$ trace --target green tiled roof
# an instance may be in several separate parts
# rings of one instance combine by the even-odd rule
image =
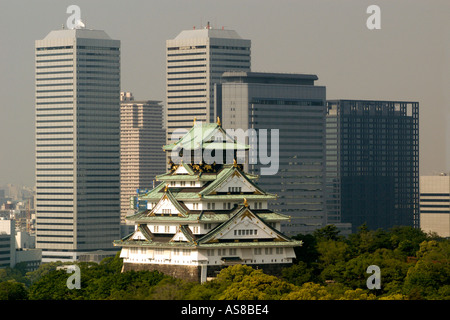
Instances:
[[[127,247],[127,246],[132,247],[138,246],[152,248],[168,248],[172,247],[208,249],[228,247],[262,247],[260,246],[269,247],[284,247],[288,246],[290,247],[301,246],[304,242],[296,240],[291,240],[286,242],[276,241],[270,241],[232,242],[205,243],[185,242],[153,242],[141,241],[117,240],[112,243],[116,246]]]
[[[238,208],[228,213],[221,213],[218,209],[219,214],[212,211],[191,211],[187,216],[181,217],[174,215],[148,216],[148,210],[127,217],[127,220],[131,221],[135,221],[137,223],[162,222],[178,222],[181,224],[190,222],[217,223],[221,223],[226,221],[232,217],[236,213],[239,208]],[[276,212],[268,211],[269,212],[257,213],[258,217],[267,222],[276,222],[288,220],[290,219],[290,217]]]
[[[282,239],[284,241],[291,241],[287,237],[275,229],[271,227],[262,219],[255,213],[251,211],[251,209],[245,206],[240,206],[242,207],[238,207],[232,217],[208,233],[198,240],[199,243],[207,243],[212,240],[221,232],[226,229],[229,225],[233,224],[236,219],[247,211],[248,212],[255,217],[260,221],[268,228],[276,234],[278,238]]]
[[[218,123],[200,123],[194,125],[181,139],[174,143],[163,146],[163,150],[170,151],[179,148],[187,150],[203,149],[207,148],[224,150],[228,149],[243,150],[249,150],[249,145],[241,144],[235,141],[234,138],[228,135]],[[219,133],[229,141],[220,142],[211,140],[213,136],[217,135]]]

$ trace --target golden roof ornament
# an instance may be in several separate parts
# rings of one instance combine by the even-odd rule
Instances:
[[[169,184],[166,184],[164,190],[164,192],[167,192],[168,190]]]
[[[237,162],[235,158],[233,161],[233,167],[237,168],[235,167],[237,167]]]
[[[220,117],[217,117],[217,125],[220,126],[221,126],[221,124]]]
[[[244,206],[247,207],[248,207],[248,203],[246,198],[244,198]]]

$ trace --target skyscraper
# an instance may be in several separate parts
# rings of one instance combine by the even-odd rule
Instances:
[[[120,119],[120,41],[111,39],[104,31],[84,29],[65,29],[50,32],[43,40],[35,41],[36,80],[36,182],[37,202],[36,213],[36,247],[42,249],[43,262],[59,260],[64,261],[73,261],[92,251],[103,250],[115,252],[111,242],[119,236],[120,224],[120,176],[119,141]]]
[[[328,223],[352,223],[352,232],[356,232],[358,227],[365,223],[369,229],[388,228],[402,225],[419,227],[419,103],[402,101],[333,100],[327,102],[327,195]]]
[[[193,119],[206,123],[215,122],[216,115],[214,109],[214,83],[218,83],[223,72],[231,70],[250,71],[251,61],[250,55],[251,41],[243,39],[234,30],[218,29],[213,28],[208,24],[205,28],[189,30],[185,30],[173,39],[166,41],[166,53],[167,57],[166,74],[167,99],[166,104],[166,121],[167,139],[171,142],[171,134],[177,129],[185,129],[186,131],[192,127]]]
[[[425,232],[436,232],[441,237],[450,237],[450,176],[444,172],[439,175],[429,176],[420,176],[420,228]]]
[[[222,77],[222,83],[217,85],[217,109],[221,116],[222,124],[225,129],[255,130],[257,140],[252,141],[250,136],[251,153],[247,158],[248,171],[252,174],[259,175],[258,184],[264,189],[271,193],[277,194],[277,199],[269,201],[269,206],[272,210],[291,216],[290,222],[282,222],[281,231],[289,235],[296,235],[300,233],[309,233],[324,226],[326,217],[324,192],[325,186],[325,127],[326,105],[326,87],[313,84],[319,78],[315,75],[279,73],[238,72],[225,72]],[[265,152],[261,143],[267,135],[267,146]],[[277,143],[279,148],[277,157],[272,151]],[[276,129],[280,136],[274,140]],[[266,169],[277,171],[265,174]],[[262,159],[267,153],[270,159]]]
[[[120,153],[121,178],[120,178],[121,208],[121,220],[124,224],[126,217],[130,211],[130,197],[135,196],[137,189],[152,188],[156,176],[165,170],[165,154],[162,148],[165,144],[165,132],[163,129],[163,107],[160,101],[149,100],[137,101],[130,92],[123,92],[121,95],[121,121],[120,130],[121,134]]]

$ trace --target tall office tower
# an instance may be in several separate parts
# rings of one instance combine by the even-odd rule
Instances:
[[[251,41],[243,39],[234,30],[214,29],[209,24],[203,29],[184,30],[173,39],[166,41],[166,51],[167,55],[166,76],[167,97],[166,104],[166,127],[168,143],[174,138],[170,135],[177,129],[189,130],[192,126],[194,118],[204,123],[215,122],[217,115],[214,110],[214,83],[218,83],[223,72],[230,70],[250,71],[251,60],[250,55]],[[176,139],[181,136],[177,134]]]
[[[425,232],[435,232],[442,237],[450,237],[450,175],[443,173],[442,174],[433,176],[420,176],[420,228]]]
[[[369,229],[385,229],[402,225],[419,227],[419,102],[388,101],[334,100],[327,102],[327,195],[328,223],[351,223],[352,232],[356,232],[365,222]]]
[[[166,169],[165,163],[166,161],[165,153],[162,148],[166,142],[163,127],[163,107],[160,101],[147,100],[143,101],[134,100],[132,93],[124,91],[121,95],[120,154],[120,164],[121,222],[125,224],[125,218],[128,214],[133,212],[130,208],[130,197],[135,196],[137,189],[143,189],[150,188],[154,185],[155,177]]]
[[[120,131],[120,41],[111,39],[104,31],[84,29],[65,29],[50,32],[43,40],[37,40],[35,44],[36,80],[36,174],[37,209],[36,247],[42,249],[43,262],[59,260],[64,261],[77,260],[93,251],[101,250],[115,252],[111,242],[119,236],[120,224],[120,161],[119,157]]]
[[[313,84],[319,78],[315,75],[272,73],[240,72],[225,72],[222,77],[222,83],[216,86],[217,93],[216,106],[221,115],[223,128],[230,129],[255,130],[256,140],[249,138],[252,151],[245,162],[249,172],[259,176],[258,184],[267,191],[278,195],[277,200],[270,201],[269,205],[272,210],[291,216],[290,222],[283,222],[280,229],[288,235],[306,234],[324,226],[326,217],[325,212],[324,186],[325,182],[325,127],[326,105],[326,87]],[[279,158],[272,151],[277,143],[279,147]],[[267,152],[261,143],[267,135]],[[264,154],[270,154],[269,159],[264,159]],[[275,137],[277,129],[279,134],[278,141]],[[263,133],[267,128],[267,134]]]

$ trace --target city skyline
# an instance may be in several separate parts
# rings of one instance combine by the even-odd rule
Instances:
[[[137,99],[165,100],[165,40],[174,38],[181,30],[205,26],[209,20],[213,27],[235,30],[244,38],[252,40],[252,72],[284,72],[318,74],[317,84],[327,86],[327,99],[362,99],[418,101],[420,105],[420,176],[450,170],[448,145],[450,110],[450,96],[447,89],[450,85],[449,30],[446,17],[450,4],[444,1],[435,1],[433,5],[417,1],[375,1],[348,1],[336,3],[331,1],[281,1],[212,2],[206,1],[153,3],[134,1],[125,6],[119,1],[97,1],[93,3],[78,0],[82,18],[87,28],[107,30],[111,37],[122,41],[122,64],[121,91],[132,91]],[[0,85],[4,102],[0,110],[0,184],[34,185],[34,76],[33,71],[34,39],[41,39],[51,30],[60,29],[69,17],[66,11],[71,2],[61,1],[56,4],[51,1],[20,3],[10,1],[3,4],[0,38],[5,45],[1,67]],[[367,7],[375,3],[381,7],[381,30],[370,30],[366,27]]]

